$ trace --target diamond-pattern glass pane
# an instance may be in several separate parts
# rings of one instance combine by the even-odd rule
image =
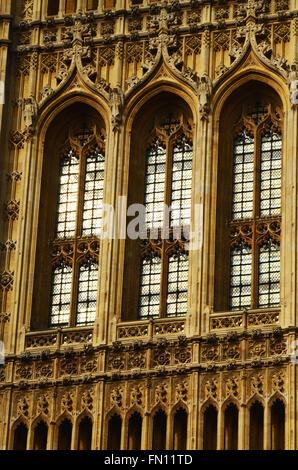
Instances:
[[[76,325],[86,325],[94,323],[95,319],[96,309],[97,289],[98,281],[98,263],[94,262],[91,260],[86,263],[81,265],[79,271],[78,297],[77,310],[77,318]]]
[[[171,226],[190,225],[191,196],[192,166],[192,146],[187,143],[184,137],[180,144],[173,148],[172,177],[171,208]]]
[[[168,272],[167,297],[167,316],[177,316],[186,315],[187,311],[187,298],[188,276],[188,255],[179,253],[180,254],[175,254],[169,257]]]
[[[269,307],[278,306],[280,302],[280,248],[278,244],[269,240],[268,243],[260,247],[259,252],[259,293],[258,297],[259,307]]]
[[[148,317],[157,318],[159,315],[160,292],[161,272],[161,261],[160,257],[151,255],[153,256],[149,258],[142,259],[141,270],[140,282],[139,305],[139,318],[150,318]]]
[[[275,215],[280,213],[281,193],[281,145],[282,147],[281,135],[272,131],[267,134],[262,136],[261,143],[261,175],[260,198],[260,215],[262,216]]]
[[[232,209],[232,219],[239,219],[252,217],[253,207],[253,186],[254,164],[254,139],[246,134],[245,128],[241,136],[237,137],[234,141],[233,175],[233,186]]]
[[[67,326],[69,321],[70,307],[71,292],[72,276],[72,267],[62,264],[53,270],[52,279],[51,303],[50,310],[50,326]]]
[[[251,248],[242,244],[231,249],[230,274],[230,305],[231,309],[235,310],[245,307],[249,308],[251,305],[251,275],[252,255]]]
[[[83,219],[82,236],[100,236],[102,216],[103,184],[104,186],[104,156],[96,150],[92,154],[87,157],[86,164],[86,172],[84,194]]]
[[[166,150],[160,146],[158,140],[157,140],[154,146],[150,147],[147,151],[146,160],[145,189],[145,193],[144,202],[146,210],[146,221],[147,227],[161,227],[163,219],[164,199],[165,177],[166,155]]]
[[[61,160],[60,171],[60,179],[58,199],[56,232],[56,238],[64,238],[73,237],[75,234],[76,220],[77,208],[78,192],[79,170],[79,160],[71,149],[66,156]]]

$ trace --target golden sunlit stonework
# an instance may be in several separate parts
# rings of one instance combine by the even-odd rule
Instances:
[[[266,449],[298,449],[297,404],[297,325],[298,259],[297,255],[298,67],[298,0],[167,0],[1,0],[0,4],[1,106],[1,131],[0,338],[4,346],[4,360],[0,367],[0,449]],[[112,226],[112,212],[101,225],[103,203],[117,211],[143,201],[150,210],[162,211],[160,202],[181,206],[200,242],[191,247],[183,233],[175,239],[176,219],[172,217],[166,238],[159,225],[155,235],[138,241],[122,235],[101,237],[102,225]]]

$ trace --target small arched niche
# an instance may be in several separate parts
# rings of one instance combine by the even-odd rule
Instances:
[[[27,448],[28,427],[25,423],[21,422],[17,426],[14,431],[13,450],[26,450]]]
[[[238,450],[238,408],[234,403],[230,403],[226,408],[224,412],[224,450]]]
[[[258,401],[257,401],[252,404],[249,411],[250,421],[250,442],[249,446],[250,450],[263,450],[264,434],[264,408],[262,404]]]
[[[166,413],[162,410],[158,410],[155,414],[153,418],[152,439],[152,450],[165,450],[166,448],[166,443],[167,421],[167,417]]]
[[[35,426],[34,431],[34,433],[33,450],[46,450],[47,446],[48,428],[47,424],[43,421],[41,421]]]
[[[89,416],[85,416],[80,422],[79,424],[78,439],[78,450],[91,450],[92,442],[92,429],[93,427],[91,418]]]
[[[105,146],[105,124],[103,118],[95,109],[84,103],[77,102],[64,109],[51,123],[46,133],[42,163],[42,174],[40,192],[39,217],[38,225],[31,323],[31,330],[40,330],[59,326],[63,327],[92,324],[93,318],[87,313],[93,309],[94,318],[96,307],[96,289],[94,281],[98,271],[98,251],[100,232],[100,218],[104,186]],[[80,288],[77,283],[72,298],[66,298],[70,293],[70,285],[73,279],[86,277],[86,270],[93,285],[92,298],[88,304],[80,307],[78,296]],[[91,247],[90,257],[81,257],[82,252],[78,245],[78,241],[82,236]],[[60,298],[57,297],[57,280],[54,276],[55,269],[60,277]],[[77,313],[72,314],[72,303],[78,303]],[[66,300],[68,311],[67,315],[62,315]],[[88,293],[92,290],[88,284]]]
[[[121,449],[121,445],[122,423],[122,418],[117,414],[116,414],[109,418],[108,425],[107,447],[107,450],[119,450]]]
[[[271,407],[271,450],[285,450],[285,407],[284,402],[280,399],[276,399]]]
[[[214,311],[223,311],[271,307],[279,306],[279,289],[278,268],[271,272],[279,260],[279,237],[278,232],[280,212],[283,111],[280,97],[269,85],[256,81],[249,81],[231,94],[223,105],[220,116],[217,149],[218,155],[216,224]],[[266,218],[270,217],[277,228],[277,237],[262,242],[258,236],[257,224]]]
[[[176,412],[174,416],[174,436],[173,449],[176,450],[186,450],[187,448],[187,438],[188,432],[187,434],[188,426],[188,415],[187,411],[183,408],[179,408]]]
[[[58,450],[69,450],[71,449],[72,429],[72,424],[70,420],[66,418],[60,423],[58,430]]]
[[[128,423],[128,450],[139,450],[141,449],[142,427],[142,417],[139,412],[134,412],[130,417]]]
[[[154,234],[159,238],[162,227],[167,226],[171,229],[178,224],[173,211],[170,215],[167,224],[167,217],[164,212],[164,204],[175,207],[175,214],[180,214],[183,219],[182,227],[190,223],[190,216],[193,146],[193,117],[189,105],[179,96],[169,92],[162,92],[149,99],[138,111],[133,120],[131,132],[128,189],[128,208],[132,208],[135,204],[144,205],[146,212],[146,219],[141,229],[137,223],[135,235],[128,232],[134,219],[139,216],[138,212],[130,214],[127,219],[128,235],[126,239],[123,294],[122,301],[122,320],[131,320],[181,315],[187,314],[187,276],[188,256],[183,252],[177,258],[169,259],[164,254],[163,243],[160,244],[160,252],[149,249],[146,261],[143,249],[140,245],[140,237],[147,245],[149,225],[160,232]],[[168,289],[168,272],[177,270],[177,263],[185,272],[180,276],[186,282],[178,288],[182,293],[178,301],[179,309],[175,303],[175,293]],[[156,221],[153,217],[161,219]]]
[[[217,419],[218,413],[216,407],[210,404],[204,411],[203,416],[203,450],[217,450]]]

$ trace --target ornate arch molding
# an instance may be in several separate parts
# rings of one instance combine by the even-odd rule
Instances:
[[[207,409],[211,406],[215,408],[218,414],[219,410],[219,405],[214,398],[210,397],[208,397],[207,400],[205,400],[201,406],[200,411],[203,415]]]
[[[286,409],[288,403],[287,402],[286,397],[278,391],[276,391],[270,398],[268,401],[268,407],[271,408],[274,403],[279,400],[280,401],[282,402]]]
[[[231,75],[235,75],[237,73],[237,69],[240,69],[252,66],[252,70],[257,65],[261,71],[263,66],[269,71],[270,71],[282,78],[286,84],[288,80],[288,71],[280,66],[278,61],[272,60],[274,61],[269,60],[261,51],[257,44],[255,38],[251,40],[246,39],[246,40],[241,51],[237,57],[233,62],[230,67],[223,71],[221,75],[212,82],[213,87],[214,91],[218,87]]]
[[[116,415],[120,417],[122,421],[125,417],[125,415],[124,410],[116,405],[113,405],[111,409],[106,413],[105,418],[105,422],[108,423],[111,418]]]
[[[290,68],[285,58],[279,57],[281,56],[270,57],[272,52],[271,46],[266,41],[266,37],[265,24],[260,23],[259,16],[263,9],[263,2],[257,2],[254,0],[248,0],[246,4],[243,7],[246,16],[237,29],[236,34],[239,41],[237,46],[234,47],[230,54],[231,58],[234,59],[230,67],[222,66],[221,75],[213,81],[213,87],[217,87],[221,83],[232,73],[234,73],[244,60],[249,50],[256,57],[262,65],[287,81],[289,77]]]
[[[12,423],[10,428],[9,439],[9,449],[13,450],[14,443],[14,439],[15,433],[20,424],[26,426],[27,430],[27,446],[28,444],[28,436],[30,425],[30,420],[23,416],[18,416]]]
[[[226,412],[225,411],[231,404],[236,406],[236,407],[239,413],[240,407],[240,403],[237,399],[229,397],[222,403],[221,410],[222,412]]]
[[[58,416],[55,423],[56,431],[58,434],[59,427],[64,420],[66,420],[70,421],[70,422],[73,427],[75,420],[74,416],[67,411],[65,410],[63,413]]]
[[[264,409],[265,407],[265,402],[264,397],[263,397],[257,393],[256,393],[247,401],[246,405],[248,410],[250,410],[250,409],[255,403],[259,403]]]
[[[91,421],[92,425],[94,425],[94,417],[91,412],[85,409],[84,410],[80,412],[76,419],[76,423],[78,427],[85,418],[89,418]]]
[[[135,404],[128,409],[125,415],[125,422],[128,423],[131,417],[134,413],[138,413],[141,417],[143,420],[144,416],[144,410],[139,406]]]
[[[180,399],[179,400],[175,405],[174,405],[170,411],[169,415],[173,418],[180,409],[186,411],[188,418],[190,414],[189,406],[188,408],[187,404]]]
[[[160,411],[164,413],[167,419],[169,415],[169,410],[167,406],[165,404],[158,402],[160,403],[155,404],[151,409],[150,413],[152,421],[153,423],[154,416]]]
[[[39,101],[38,106],[39,111],[41,111],[46,107],[56,98],[62,94],[72,93],[83,92],[90,94],[94,97],[95,96],[108,103],[110,99],[111,91],[109,87],[104,88],[99,84],[98,86],[90,80],[90,78],[86,74],[81,62],[78,58],[78,62],[73,60],[67,73],[58,86],[54,89],[49,89],[43,93],[42,101]]]
[[[13,435],[17,427],[21,424],[25,425],[29,431],[30,422],[29,418],[24,417],[26,416],[20,415],[22,416],[18,416],[12,423],[11,428],[12,437],[13,439]]]
[[[50,421],[48,416],[47,416],[42,412],[41,412],[34,418],[31,424],[31,429],[34,430],[42,421],[49,429]]]
[[[226,80],[219,84],[215,90],[213,98],[213,110],[214,122],[218,124],[223,107],[229,98],[233,93],[244,85],[251,81],[257,82],[261,84],[266,85],[276,92],[281,100],[283,108],[283,112],[286,113],[290,105],[288,97],[289,95],[287,86],[284,80],[276,74],[268,70],[266,71],[262,70],[256,63],[248,69],[244,67],[235,75],[226,78]]]
[[[109,122],[110,112],[105,100],[99,99],[85,90],[80,89],[78,90],[70,90],[49,103],[41,110],[39,118],[37,122],[36,131],[38,137],[43,142],[44,142],[47,132],[54,119],[60,115],[63,111],[72,105],[78,103],[86,105],[97,112],[102,118],[108,135],[110,126]]]
[[[194,129],[198,119],[196,99],[196,95],[189,89],[186,90],[181,84],[172,80],[167,76],[160,81],[156,82],[153,80],[145,87],[140,90],[134,95],[130,99],[127,104],[124,117],[126,132],[131,132],[135,118],[138,113],[151,99],[164,92],[179,96],[188,106],[191,111],[194,123]]]
[[[161,78],[171,82],[176,81],[180,82],[184,87],[188,86],[196,95],[198,91],[198,77],[193,76],[193,79],[187,74],[180,71],[176,66],[176,58],[175,54],[170,54],[167,48],[159,46],[157,54],[154,61],[151,66],[141,78],[136,77],[130,82],[130,86],[125,93],[125,99],[128,100],[140,89],[144,87],[147,83],[155,81]]]

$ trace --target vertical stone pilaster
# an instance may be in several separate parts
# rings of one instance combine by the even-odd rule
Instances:
[[[123,133],[121,126],[119,131],[117,128],[114,132],[110,131],[110,144],[107,150],[109,157],[108,162],[111,164],[106,167],[105,203],[110,204],[112,210],[107,219],[108,225],[111,229],[110,236],[103,240],[101,246],[102,251],[100,271],[101,273],[101,280],[99,288],[99,298],[96,323],[95,328],[95,341],[98,344],[108,341],[116,341],[116,326],[120,313],[120,306],[117,299],[118,292],[115,286],[119,287],[121,276],[119,270],[120,242],[118,238],[117,221],[118,201],[119,191],[121,186],[123,154],[124,154],[123,143]],[[113,224],[116,219],[116,225],[114,235],[113,234]],[[112,331],[110,325],[114,325]]]
[[[190,406],[190,416],[189,414],[190,427],[189,425],[190,430],[188,440],[188,444],[187,449],[194,450],[202,446],[197,447],[198,445],[198,439],[201,435],[200,411],[199,403],[200,397],[199,389],[200,385],[200,380],[198,372],[194,372],[191,377],[190,384],[191,384],[190,389],[191,394],[189,398]]]
[[[30,183],[36,179],[37,163],[36,158],[32,158],[36,150],[36,137],[32,135],[32,139],[26,141],[24,147],[24,155],[23,176],[20,200],[21,200],[19,221],[17,235],[18,244],[13,297],[12,303],[13,307],[8,347],[8,350],[12,352],[18,351],[22,351],[24,347],[24,337],[25,325],[29,325],[30,314],[28,312],[27,305],[29,289],[33,288],[33,277],[28,273],[33,272],[32,259],[32,246],[31,242],[34,229],[33,225],[34,197],[34,186]],[[28,278],[30,280],[28,285]]]

